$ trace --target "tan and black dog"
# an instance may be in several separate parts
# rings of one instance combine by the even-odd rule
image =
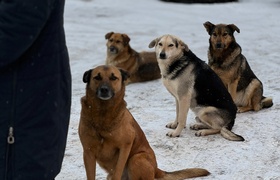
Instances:
[[[110,32],[105,35],[105,39],[107,39],[107,44],[106,42],[107,50],[106,65],[113,65],[122,69],[126,71],[130,74],[130,78],[128,79],[126,83],[144,82],[153,80],[158,79],[161,77],[155,54],[155,52],[137,52],[136,50],[132,49],[129,43],[130,39],[128,35],[119,33]]]
[[[88,180],[94,180],[96,175],[96,162],[108,173],[107,179],[118,180],[152,180],[156,179],[169,180],[176,180],[194,177],[205,176],[209,174],[207,170],[199,168],[186,169],[173,172],[166,172],[158,169],[155,155],[140,127],[126,107],[126,103],[124,99],[125,91],[125,81],[128,77],[126,72],[113,66],[103,66],[99,66],[84,73],[83,80],[86,84],[86,95],[81,98],[82,107],[79,128],[79,135],[84,151],[84,163]]]
[[[242,50],[240,46],[236,41],[234,35],[234,31],[240,32],[239,28],[233,24],[217,24],[215,25],[210,22],[206,22],[203,24],[207,31],[210,36],[209,41],[208,59],[208,63],[213,70],[218,74],[221,79],[231,95],[235,103],[238,108],[238,112],[244,112],[252,110],[257,111],[263,108],[268,108],[273,105],[272,98],[264,97],[263,94],[263,86],[261,81],[259,80],[251,69],[245,57],[242,53]]]
[[[213,70],[203,61],[198,58],[188,47],[185,43],[175,36],[169,35],[165,35],[152,41],[149,45],[150,48],[155,47],[157,58],[161,72],[163,83],[167,89],[176,99],[176,118],[174,122],[169,123],[166,127],[176,129],[166,134],[171,137],[176,137],[180,135],[181,131],[185,128],[188,111],[190,109],[195,113],[197,124],[192,125],[191,129],[198,131],[194,134],[197,136],[203,136],[220,133],[226,139],[234,141],[244,141],[243,137],[232,132],[231,130],[235,121],[237,109],[230,95],[224,86],[221,80]]]

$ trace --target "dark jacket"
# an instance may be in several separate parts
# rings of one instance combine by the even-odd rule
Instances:
[[[68,53],[66,45],[63,24],[64,0],[0,0],[0,179],[19,180],[33,180],[54,179],[60,170],[64,154],[70,114],[71,98],[71,78]]]

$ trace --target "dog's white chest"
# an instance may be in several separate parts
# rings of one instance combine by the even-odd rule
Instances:
[[[162,78],[163,83],[166,88],[169,92],[175,96],[176,96],[177,92],[176,94],[177,91],[178,83],[178,81],[169,80],[169,79]]]

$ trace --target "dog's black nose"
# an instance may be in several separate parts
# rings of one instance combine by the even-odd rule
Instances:
[[[216,43],[216,48],[222,48],[222,43]]]
[[[165,52],[161,52],[159,56],[160,56],[160,59],[165,59],[166,57],[166,56]]]
[[[113,93],[109,86],[104,85],[100,87],[97,92],[97,96],[101,99],[103,100],[107,100],[111,98],[113,95]]]
[[[118,53],[118,49],[116,48],[117,47],[111,46],[107,49],[109,49],[109,52],[116,54]]]
[[[100,89],[101,94],[105,94],[104,95],[108,94],[109,90],[110,89],[106,86],[102,86]]]

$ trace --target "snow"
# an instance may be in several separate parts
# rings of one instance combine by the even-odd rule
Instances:
[[[179,4],[167,3],[156,0],[124,0],[120,1],[108,0],[67,0],[65,8],[65,28],[71,63],[73,86],[72,108],[67,145],[61,173],[57,176],[56,180],[85,180],[86,176],[83,161],[83,152],[78,135],[78,127],[80,111],[80,99],[85,93],[85,85],[82,81],[83,72],[98,65],[104,64],[106,56],[105,34],[112,31],[128,34],[131,39],[130,45],[137,51],[151,51],[155,49],[149,49],[148,44],[154,39],[164,34],[172,34],[181,38],[197,56],[206,61],[209,37],[203,25],[204,22],[235,24],[241,29],[240,34],[235,33],[236,39],[243,49],[243,53],[247,58],[252,69],[264,85],[264,95],[273,97],[274,107],[256,112],[237,114],[236,122],[232,132],[242,135],[246,140],[242,142],[234,142],[223,139],[220,134],[203,137],[196,137],[193,131],[188,128],[195,122],[193,113],[189,112],[186,127],[179,138],[170,138],[165,135],[169,130],[164,126],[175,118],[175,100],[167,91],[160,80],[133,84],[127,86],[125,99],[131,112],[140,125],[156,155],[159,168],[168,171],[172,171],[192,167],[198,167],[205,168],[211,172],[211,176],[195,179],[236,180],[280,180],[280,127],[279,123],[280,79],[280,33],[279,18],[280,2],[276,0],[243,0],[233,3],[211,4]],[[97,165],[96,180],[106,179],[106,173]]]

